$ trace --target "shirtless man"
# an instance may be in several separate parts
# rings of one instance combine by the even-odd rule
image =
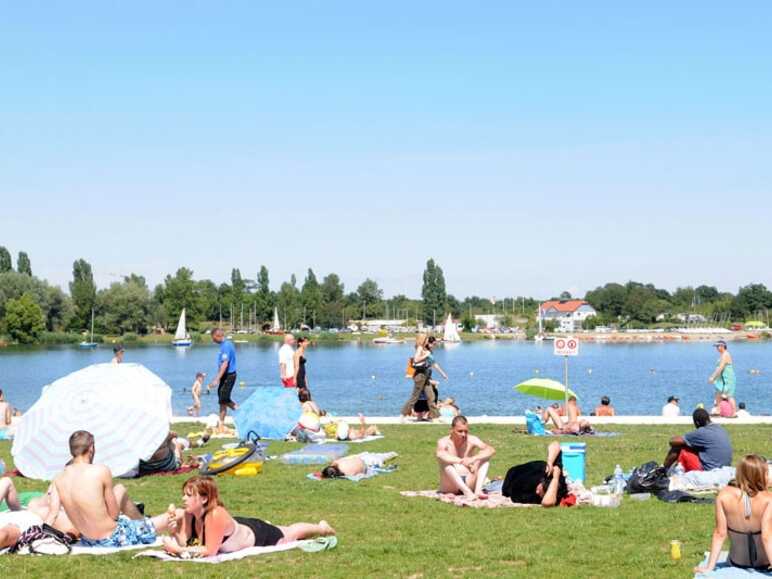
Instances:
[[[157,534],[176,527],[176,517],[165,514],[151,519],[143,516],[129,498],[125,488],[121,485],[113,485],[112,476],[108,466],[93,464],[95,447],[93,435],[86,431],[76,431],[70,436],[69,443],[72,460],[54,480],[50,497],[50,512],[45,522],[49,524],[55,520],[61,506],[77,531],[81,534],[81,541],[89,546],[114,547],[154,543]]]
[[[551,419],[556,427],[552,431],[553,434],[571,434],[588,433],[592,432],[592,428],[590,424],[586,419],[580,418],[581,412],[577,404],[577,400],[575,396],[569,396],[567,406],[567,417],[562,417],[558,411],[553,407],[549,407],[544,410],[542,417],[543,422],[546,426]]]
[[[491,458],[495,453],[495,449],[475,436],[469,435],[468,420],[462,414],[453,418],[449,435],[440,439],[437,444],[436,455],[440,471],[440,492],[445,493],[462,494],[468,499],[487,498],[482,489],[485,482]]]

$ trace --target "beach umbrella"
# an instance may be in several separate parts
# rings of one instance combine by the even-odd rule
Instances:
[[[514,387],[515,390],[523,394],[549,400],[563,400],[569,396],[578,397],[572,390],[568,389],[567,393],[564,385],[556,380],[537,378],[532,378],[519,384]]]
[[[246,440],[251,431],[260,437],[267,439],[283,440],[292,429],[297,425],[301,413],[301,409],[296,390],[282,387],[258,387],[252,395],[240,405],[234,416],[237,432],[241,440]]]
[[[77,430],[86,430],[95,436],[95,463],[107,465],[114,476],[122,475],[137,467],[139,459],[148,459],[166,438],[172,414],[171,401],[171,388],[158,376],[140,364],[94,364],[59,379],[44,388],[39,399],[23,416],[17,429],[12,448],[15,466],[28,478],[50,480],[60,472],[71,458],[68,443],[70,435]]]

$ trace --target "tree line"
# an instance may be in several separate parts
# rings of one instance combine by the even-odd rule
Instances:
[[[432,258],[427,261],[423,274],[421,299],[410,298],[402,294],[386,297],[376,281],[367,278],[350,292],[335,272],[320,277],[310,267],[301,282],[293,275],[274,290],[265,264],[258,269],[254,278],[243,276],[239,268],[232,269],[229,281],[218,283],[208,279],[197,279],[190,268],[182,267],[151,289],[143,276],[133,273],[101,290],[96,286],[91,265],[84,258],[73,262],[69,293],[33,275],[29,255],[19,251],[14,270],[10,252],[0,246],[0,335],[21,343],[71,340],[90,328],[92,312],[96,334],[110,335],[144,335],[156,331],[173,331],[181,311],[185,307],[189,329],[196,331],[222,323],[232,328],[261,329],[270,324],[276,310],[283,328],[342,328],[351,320],[386,319],[408,319],[410,323],[441,324],[449,313],[468,329],[475,325],[474,314],[499,314],[506,326],[532,324],[540,301],[532,297],[510,297],[499,300],[471,295],[461,300],[448,293],[442,268]],[[625,284],[610,283],[588,292],[585,297],[600,313],[592,323],[650,324],[661,314],[696,311],[727,321],[742,320],[772,306],[772,294],[763,284],[752,284],[739,289],[738,294],[722,293],[712,286],[678,288],[674,293],[632,281]],[[565,291],[559,298],[571,298]]]

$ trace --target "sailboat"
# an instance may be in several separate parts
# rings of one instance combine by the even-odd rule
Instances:
[[[278,310],[275,306],[274,311],[273,321],[271,327],[271,331],[277,333],[281,331],[281,326],[279,318]]]
[[[445,324],[444,330],[443,341],[446,342],[461,342],[461,338],[459,334],[455,323],[453,322],[451,313],[449,314]]]
[[[83,341],[79,343],[79,348],[84,349],[93,349],[97,347],[97,343],[94,342],[94,307],[91,310],[91,324],[90,341]]]
[[[183,308],[179,319],[172,345],[179,347],[186,347],[191,345],[192,341],[189,334],[187,333],[186,324],[186,310]]]

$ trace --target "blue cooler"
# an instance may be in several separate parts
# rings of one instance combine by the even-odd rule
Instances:
[[[584,483],[585,477],[585,465],[586,443],[561,443],[562,461],[566,478],[571,481]]]

